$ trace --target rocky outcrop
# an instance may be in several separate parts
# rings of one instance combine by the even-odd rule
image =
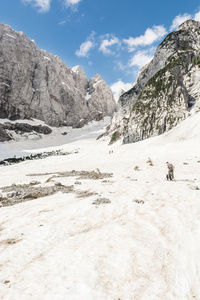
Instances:
[[[51,133],[53,131],[48,126],[36,125],[32,125],[25,123],[15,123],[5,122],[4,124],[0,124],[0,142],[3,142],[8,141],[14,139],[13,136],[12,132],[14,132],[17,134],[22,135],[25,133],[35,133],[44,134],[46,135]]]
[[[152,61],[142,69],[133,88],[121,96],[111,124],[110,131],[111,136],[123,137],[123,143],[134,142],[153,136],[161,134],[171,129],[187,117],[190,113],[192,109],[196,111],[200,109],[199,90],[200,86],[199,82],[200,76],[200,22],[189,20],[182,24],[177,31],[169,34],[159,46]]]
[[[47,124],[53,126],[59,126],[64,125],[76,127],[80,127],[92,120],[99,120],[106,116],[112,116],[115,109],[115,102],[111,90],[101,77],[97,75],[88,82],[87,78],[83,70],[78,66],[70,69],[66,65],[59,57],[48,53],[44,50],[39,49],[35,42],[28,38],[21,32],[15,32],[9,25],[0,25],[0,118],[7,118],[11,120],[35,118],[43,121]]]
[[[12,136],[8,134],[4,127],[4,125],[0,124],[0,142],[4,142],[7,141],[12,140]]]

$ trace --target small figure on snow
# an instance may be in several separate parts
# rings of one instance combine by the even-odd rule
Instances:
[[[172,163],[166,162],[167,167],[168,169],[167,180],[173,180],[174,178],[174,167]]]

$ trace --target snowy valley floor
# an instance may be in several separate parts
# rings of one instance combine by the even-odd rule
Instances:
[[[54,156],[39,160],[26,161],[18,164],[1,167],[0,192],[2,196],[7,197],[12,193],[12,187],[7,193],[4,187],[12,186],[14,191],[18,185],[34,188],[60,187],[59,191],[48,196],[35,196],[34,200],[0,208],[0,299],[5,300],[143,300],[200,300],[200,118],[200,112],[164,135],[133,144],[123,145],[119,142],[108,147],[108,138],[95,139],[104,131],[105,122],[93,123],[81,129],[69,130],[67,135],[61,135],[66,129],[54,129],[54,133],[38,141],[28,141],[8,142],[0,145],[0,160],[8,157],[28,155],[40,152],[62,149],[73,153],[66,156]],[[166,181],[166,160],[175,164],[175,182]],[[150,157],[153,167],[147,162]],[[62,187],[70,189],[62,191]],[[87,175],[82,177],[85,170]]]

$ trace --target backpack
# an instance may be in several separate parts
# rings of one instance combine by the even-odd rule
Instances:
[[[170,163],[169,162],[168,167],[171,171],[173,169],[173,165]]]

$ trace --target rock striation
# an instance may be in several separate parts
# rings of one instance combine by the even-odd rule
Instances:
[[[44,121],[47,125],[54,126],[65,126],[81,127],[85,124],[93,120],[99,120],[107,116],[112,116],[116,106],[111,89],[109,87],[102,78],[98,75],[88,81],[85,72],[78,66],[69,69],[64,62],[57,56],[48,53],[44,50],[39,49],[35,42],[27,37],[21,32],[15,32],[9,25],[0,25],[0,118],[6,118],[11,120],[35,118]]]
[[[153,60],[148,64],[142,68],[135,84],[132,89],[122,95],[119,100],[116,111],[113,117],[109,132],[111,136],[111,142],[113,142],[118,138],[123,138],[124,143],[134,142],[145,139],[149,137],[161,134],[169,130],[175,126],[190,115],[191,111],[198,111],[200,108],[200,22],[192,20],[188,20],[181,25],[176,32],[170,33],[158,47],[155,53]]]

